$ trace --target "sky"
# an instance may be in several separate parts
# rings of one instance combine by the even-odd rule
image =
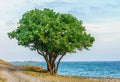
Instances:
[[[63,61],[120,61],[120,0],[0,0],[0,58],[5,60],[8,61],[44,61],[44,59],[36,52],[32,51],[27,48],[20,46],[18,46],[17,42],[15,39],[11,40],[8,37],[7,33],[17,28],[17,23],[18,23],[24,13],[28,11],[36,8],[41,9],[48,8],[52,9],[57,12],[64,13],[69,13],[76,17],[78,19],[83,21],[83,25],[85,26],[88,33],[95,37],[95,41],[93,45],[93,47],[91,47],[89,51],[85,50],[81,51],[77,51],[77,53],[75,53],[67,54],[63,59]]]

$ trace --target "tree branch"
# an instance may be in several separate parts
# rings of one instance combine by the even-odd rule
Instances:
[[[41,51],[37,49],[38,54],[42,56],[44,56],[44,52]]]
[[[56,70],[57,71],[61,60],[65,54],[64,52],[63,56],[62,54],[58,61],[57,65]]]

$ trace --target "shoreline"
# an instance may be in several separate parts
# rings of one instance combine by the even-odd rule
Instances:
[[[0,68],[1,66],[0,74],[1,72],[1,78],[0,81],[2,82],[3,82],[5,81],[1,81],[2,80],[8,80],[8,82],[12,82],[10,81],[14,82],[14,80],[18,80],[15,82],[19,82],[19,80],[25,82],[28,80],[29,81],[35,82],[36,79],[37,81],[38,82],[62,82],[60,81],[65,82],[120,82],[120,78],[108,77],[97,77],[85,76],[69,75],[64,75],[60,74],[52,75],[41,66],[31,66],[27,65],[27,66],[25,65],[21,66],[11,65],[11,64],[4,61],[1,61]],[[11,73],[12,71],[12,75]],[[13,78],[10,78],[11,77]],[[39,78],[36,78],[37,77]],[[32,81],[33,80],[35,81]]]
[[[60,72],[58,73],[59,75],[63,75],[63,76],[72,76],[72,77],[90,77],[90,78],[114,78],[114,79],[120,79],[120,77],[119,76],[116,76],[113,74],[114,75],[104,74],[104,76],[102,76],[102,74],[100,75],[100,74],[96,74],[94,73],[94,75],[92,76],[92,72],[90,72],[90,74],[88,74],[89,76],[86,76],[87,74],[85,76],[80,76],[80,74],[77,74],[76,73],[72,75],[72,72],[71,75],[69,75],[70,73],[66,73],[66,74],[64,74],[64,71],[62,72],[61,73]],[[12,62],[12,64],[17,65],[17,66],[25,66],[28,65],[29,66],[30,65],[30,66],[34,66],[33,64],[35,61],[25,61],[21,63],[21,62]],[[41,63],[41,65],[39,65],[45,68],[45,62],[37,62],[37,64],[39,63]],[[106,62],[109,64],[109,62],[111,62],[111,61],[105,61],[105,64]],[[104,62],[104,61],[97,61],[97,62],[101,62],[101,63]],[[60,63],[66,63],[64,60],[63,62]],[[67,62],[67,63],[73,62],[74,63],[73,61]],[[92,62],[88,62],[88,63],[92,63],[93,61]],[[114,62],[118,62],[118,61],[114,61]],[[27,62],[27,64],[26,65],[24,65]],[[101,68],[103,71],[105,68],[103,69]],[[32,62],[32,64],[29,63]],[[38,66],[38,65],[35,65],[35,66]],[[65,71],[67,71],[66,69]],[[82,63],[82,62],[80,61]],[[87,61],[86,61],[87,62]],[[83,62],[84,63],[84,62]],[[17,65],[18,64],[18,65]],[[61,64],[62,65],[62,64]],[[81,65],[82,65],[82,64]],[[96,71],[97,72],[97,71]],[[76,74],[76,75],[75,75]],[[106,75],[106,76],[105,75]]]
[[[96,77],[92,76],[94,77],[90,76],[82,76],[72,75],[68,75],[56,74],[61,76],[74,77],[83,78],[87,78],[100,79],[120,79],[120,78],[114,77]]]
[[[51,76],[49,73],[42,73],[29,71],[25,73],[27,73],[27,74],[40,77],[44,77],[42,78],[46,81],[45,82],[53,82],[51,81],[56,82],[62,82],[60,81],[65,82],[120,82],[120,79],[116,78],[103,77],[99,78],[95,77],[90,77],[76,76],[72,76],[68,75],[70,76],[66,75],[57,75],[59,74]],[[47,78],[47,81],[46,80]]]
[[[21,66],[21,68],[15,66],[7,65],[2,65],[0,66],[4,69],[1,70],[1,75],[5,77],[2,79],[5,79],[9,81],[7,82],[11,82],[11,78],[9,78],[9,76],[12,76],[12,80],[13,78],[12,82],[14,82],[13,80],[17,79],[17,80],[16,82],[20,81],[18,80],[25,82],[26,82],[26,79],[31,81],[31,80],[35,80],[33,81],[31,82],[35,82],[34,81],[37,80],[37,82],[62,82],[60,81],[65,82],[120,82],[120,79],[116,78],[108,77],[89,77],[70,75],[59,75],[61,74],[52,75],[48,72],[43,72],[39,70],[42,70],[42,67],[34,66]],[[17,76],[16,73],[17,72],[20,78],[16,77],[13,76]],[[11,71],[13,74],[11,75]],[[22,77],[25,76],[27,77]],[[5,81],[0,81],[3,82]],[[18,70],[19,68],[19,72]],[[6,72],[6,76],[5,74]],[[36,78],[37,77],[39,78]],[[22,78],[24,79],[21,79]]]
[[[71,75],[73,76],[67,75],[59,75],[67,78],[71,77],[69,78],[78,78],[86,80],[92,80],[94,82],[120,82],[120,78],[108,77],[95,77],[83,76],[75,76]]]

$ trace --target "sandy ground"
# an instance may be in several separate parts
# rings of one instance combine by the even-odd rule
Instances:
[[[94,80],[96,82],[120,82],[120,79],[112,78],[88,78]]]
[[[6,79],[6,82],[120,82],[120,79],[108,78],[92,78],[88,77],[87,81],[86,78],[82,78],[77,80],[77,79],[74,81],[72,81],[72,78],[68,78],[66,75],[66,78],[62,78],[56,77],[52,78],[54,77],[52,76],[47,77],[47,76],[43,78],[42,76],[35,77],[35,76],[30,75],[23,72],[22,69],[16,67],[11,65],[8,65],[0,64],[0,76],[1,74],[3,78]],[[93,81],[90,81],[91,80]]]
[[[0,64],[1,69],[0,74],[1,72],[2,77],[6,79],[6,82],[44,82],[38,77],[36,77],[25,74],[22,70],[13,66],[4,65]]]

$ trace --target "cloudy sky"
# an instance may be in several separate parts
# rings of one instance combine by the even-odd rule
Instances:
[[[68,61],[120,61],[120,0],[58,0],[60,1],[56,0],[0,0],[0,58],[5,60],[8,61],[30,61],[28,60],[37,61],[41,61],[44,59],[35,52],[31,51],[28,49],[17,45],[17,41],[15,40],[10,40],[7,35],[7,32],[9,32],[15,29],[17,25],[17,23],[21,18],[24,13],[32,9],[39,8],[39,9],[48,8],[53,9],[57,12],[64,13],[68,13],[72,14],[80,20],[82,20],[84,25],[86,28],[88,33],[90,33],[94,36],[96,40],[92,48],[91,47],[89,51],[84,50],[81,52],[78,51],[76,54],[68,54],[63,58],[64,62],[65,60]]]

